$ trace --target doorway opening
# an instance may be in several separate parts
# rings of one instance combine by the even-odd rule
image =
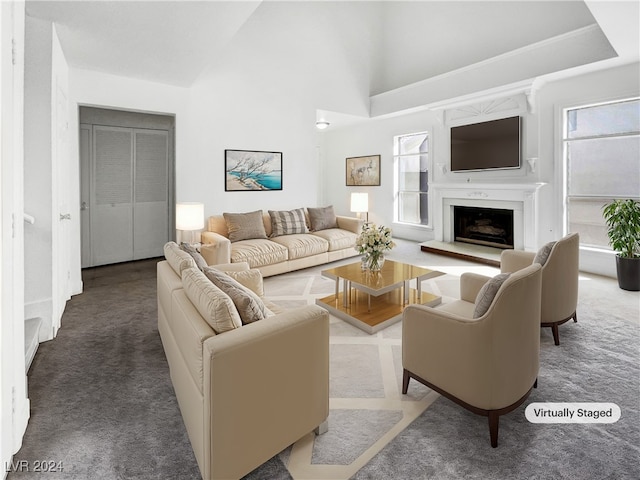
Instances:
[[[174,212],[172,207],[175,203],[175,116],[171,115],[136,112],[81,106],[79,111],[80,125],[81,245],[81,267],[85,268],[163,256],[163,245],[171,239],[175,230]]]

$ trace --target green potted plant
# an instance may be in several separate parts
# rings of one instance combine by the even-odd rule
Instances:
[[[633,291],[640,291],[640,202],[632,199],[617,199],[603,207],[603,214],[607,227],[607,233],[611,247],[617,252],[616,259],[617,276],[620,288]]]

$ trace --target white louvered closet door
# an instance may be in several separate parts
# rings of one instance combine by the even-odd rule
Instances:
[[[133,260],[133,192],[134,138],[132,129],[106,126],[93,126],[93,137],[92,174],[90,207],[91,227],[91,249],[92,265],[94,266]]]
[[[139,259],[155,257],[163,255],[163,246],[168,240],[169,225],[168,198],[168,132],[159,130],[134,130],[135,157],[134,180],[134,212],[133,259]]]
[[[163,246],[169,238],[168,181],[168,131],[101,126],[93,126],[92,174],[90,202],[91,248],[92,266],[162,256]]]

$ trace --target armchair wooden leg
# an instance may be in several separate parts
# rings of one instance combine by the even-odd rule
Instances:
[[[533,388],[537,388],[538,381],[537,377],[533,385]]]
[[[578,321],[577,316],[577,312],[574,312],[573,317],[574,323],[577,323]]]
[[[408,370],[404,369],[403,370],[403,379],[402,390],[402,394],[406,394],[408,390],[408,386],[409,384],[410,378]]]
[[[559,335],[558,324],[554,324],[551,326],[553,334],[554,342],[556,346],[560,344],[559,337]]]
[[[490,433],[491,447],[496,448],[498,444],[499,415],[496,411],[490,411],[488,414],[489,427]]]

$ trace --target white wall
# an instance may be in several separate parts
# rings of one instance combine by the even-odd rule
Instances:
[[[199,201],[205,203],[205,216],[227,212],[239,212],[260,209],[283,209],[317,205],[320,179],[316,145],[315,112],[311,105],[295,100],[284,91],[272,91],[267,93],[250,78],[232,78],[225,76],[203,78],[193,90],[191,101],[192,128],[189,132],[192,155],[177,163],[177,201]],[[224,149],[271,151],[283,152],[283,190],[264,192],[225,192]]]
[[[531,112],[523,111],[523,165],[518,171],[478,172],[462,175],[449,173],[443,174],[435,167],[430,182],[447,182],[466,181],[466,177],[477,183],[498,183],[541,182],[549,184],[541,191],[539,227],[537,244],[541,245],[564,235],[562,155],[559,141],[561,129],[561,111],[563,107],[630,97],[638,94],[640,86],[638,63],[589,74],[585,74],[543,85],[535,96],[535,107]],[[351,191],[368,191],[370,196],[370,221],[393,226],[394,235],[418,241],[433,239],[432,230],[421,227],[410,227],[393,223],[394,214],[393,155],[393,136],[429,130],[431,138],[432,167],[439,163],[449,165],[448,131],[441,108],[447,109],[446,104],[439,104],[438,110],[367,120],[359,124],[324,132],[321,155],[324,163],[324,197],[327,203],[332,203],[342,210],[348,209],[349,195]],[[345,157],[382,154],[381,187],[344,187]],[[615,276],[615,269],[610,255],[594,255],[584,250],[581,254],[581,268],[586,271]],[[537,156],[536,172],[531,172],[525,159]]]
[[[434,237],[431,228],[393,224],[394,214],[394,177],[393,138],[398,135],[428,131],[433,146],[432,154],[436,154],[444,134],[444,128],[439,119],[439,115],[433,112],[425,111],[417,113],[385,119],[373,119],[357,125],[324,132],[322,159],[324,164],[325,186],[324,193],[325,203],[334,205],[337,210],[349,212],[351,192],[367,192],[369,196],[369,212],[368,217],[370,222],[394,227],[394,236],[423,242]],[[346,157],[381,155],[381,169],[380,186],[356,187],[346,185]]]
[[[44,322],[41,329],[42,341],[53,337],[52,289],[53,282],[52,259],[53,248],[52,241],[52,188],[53,182],[51,158],[51,112],[52,44],[53,30],[50,22],[26,16],[25,96],[24,105],[25,131],[24,166],[24,207],[26,212],[36,218],[35,225],[25,225],[25,313],[27,318],[41,317]]]
[[[235,37],[229,51],[199,77],[190,89],[181,88],[74,68],[70,68],[70,120],[73,191],[79,190],[78,106],[82,105],[176,115],[176,201],[204,201],[206,216],[227,211],[290,208],[321,205],[321,166],[318,161],[320,136],[315,126],[317,108],[338,109],[363,116],[368,109],[368,58],[358,25],[362,9],[343,15],[345,21],[354,19],[349,48],[337,48],[341,40],[332,35],[331,21],[315,26],[314,21],[336,5],[319,3],[305,9],[295,4],[263,4]],[[224,192],[224,149],[245,149],[283,152],[283,190],[268,192]],[[292,45],[287,36],[268,26],[282,19],[277,12],[284,7],[297,21],[287,27],[306,33],[304,42]],[[308,57],[305,42],[318,42],[322,44],[326,54]],[[74,249],[80,250],[79,223],[72,222],[75,232],[71,240]],[[79,218],[79,211],[72,212],[72,218]],[[255,49],[256,37],[261,48]],[[79,277],[79,263],[74,270]],[[378,7],[372,6],[372,16]]]
[[[28,45],[25,108],[26,125],[25,184],[26,211],[36,217],[36,224],[27,226],[25,245],[27,253],[25,261],[26,289],[25,308],[27,317],[42,316],[44,324],[41,330],[41,340],[52,339],[64,306],[64,297],[58,304],[52,300],[60,291],[58,280],[60,271],[65,267],[53,263],[65,253],[68,257],[70,280],[69,293],[76,294],[82,291],[80,252],[80,200],[79,139],[79,104],[127,110],[171,114],[176,115],[176,158],[190,157],[188,144],[185,139],[189,124],[187,116],[189,94],[186,89],[82,70],[68,68],[51,23],[27,17]],[[68,88],[68,137],[62,142],[58,134],[52,142],[52,110],[56,100],[52,90],[52,80]],[[68,244],[58,237],[58,215],[67,211],[71,213]],[[59,142],[63,144],[62,152],[69,152],[55,159],[55,167],[52,162],[52,150]],[[53,315],[54,302],[57,306]]]
[[[330,188],[326,188],[324,192],[327,202],[348,208],[351,192],[361,191],[369,193],[369,221],[377,223],[392,226],[395,236],[421,242],[434,239],[432,224],[428,227],[394,223],[395,214],[393,142],[395,136],[421,132],[428,132],[430,140],[430,183],[454,183],[458,182],[487,183],[531,183],[540,181],[538,175],[527,168],[526,158],[537,156],[537,119],[535,115],[527,113],[526,108],[516,106],[515,115],[519,114],[523,116],[523,153],[522,167],[517,170],[502,170],[490,172],[475,172],[453,173],[448,170],[450,164],[449,127],[444,110],[431,110],[385,118],[370,119],[359,124],[326,132],[324,136],[322,154],[325,172],[325,182],[328,186],[328,178],[335,179]],[[381,185],[366,187],[345,187],[345,159],[349,157],[381,154]],[[448,171],[442,172],[438,165],[446,166]],[[434,218],[434,212],[430,211],[430,218]]]
[[[71,230],[68,220],[61,219],[69,216],[71,205],[76,203],[79,197],[78,192],[71,188],[72,183],[70,178],[74,170],[70,169],[69,150],[70,134],[68,126],[69,121],[69,68],[60,43],[55,25],[52,29],[51,54],[51,151],[50,155],[52,176],[51,191],[52,195],[50,204],[52,223],[52,304],[54,335],[60,325],[61,319],[67,300],[74,294],[81,293],[80,287],[73,288],[72,283],[78,280],[77,270],[71,277],[72,265],[78,265],[80,252],[71,248],[70,242]]]
[[[176,164],[192,157],[192,147],[188,138],[191,123],[188,111],[189,93],[188,89],[128,78],[75,68],[70,68],[70,120],[71,170],[72,188],[77,202],[73,205],[71,242],[75,251],[79,253],[81,249],[80,240],[80,199],[79,106],[92,106],[140,112],[167,114],[175,116],[176,126],[175,152]],[[78,255],[73,266],[72,275],[76,275],[77,283],[81,281],[80,255]]]
[[[66,206],[72,198],[77,199],[66,183],[69,177],[68,165],[69,161],[68,147],[69,143],[67,111],[68,85],[68,67],[54,27],[50,22],[26,17],[25,111],[25,211],[36,219],[35,224],[25,226],[25,318],[41,317],[42,321],[40,329],[40,342],[55,337],[66,301],[72,293],[80,293],[80,288],[72,289],[69,285],[70,261],[77,253],[65,238],[60,237],[59,231],[67,226],[58,220],[61,206]],[[79,279],[79,272],[75,273],[71,281]],[[59,106],[59,98],[64,99]]]
[[[365,40],[367,33],[362,15],[375,15],[378,5],[336,5],[324,2],[299,4],[264,2],[236,35],[224,55],[199,77],[192,89],[190,142],[193,156],[179,160],[177,176],[177,201],[204,201],[206,215],[262,209],[284,209],[319,205],[323,202],[321,165],[317,146],[321,138],[315,127],[316,109],[337,110],[355,115],[366,115],[368,111],[368,72],[370,59]],[[283,190],[266,192],[225,192],[224,149],[275,151],[283,152]],[[336,18],[351,24],[351,29],[335,28],[331,21]],[[281,24],[284,8],[289,21],[286,26]],[[334,8],[342,7],[341,16],[332,15]],[[331,188],[342,180],[329,178]]]
[[[1,257],[0,273],[0,459],[3,467],[10,465],[12,455],[19,450],[29,417],[29,402],[27,398],[24,347],[24,279],[23,180],[23,155],[24,137],[23,133],[24,55],[24,2],[0,2],[0,103],[2,107],[0,117],[0,208],[1,215],[0,242]],[[6,467],[0,470],[3,479],[6,475]]]

